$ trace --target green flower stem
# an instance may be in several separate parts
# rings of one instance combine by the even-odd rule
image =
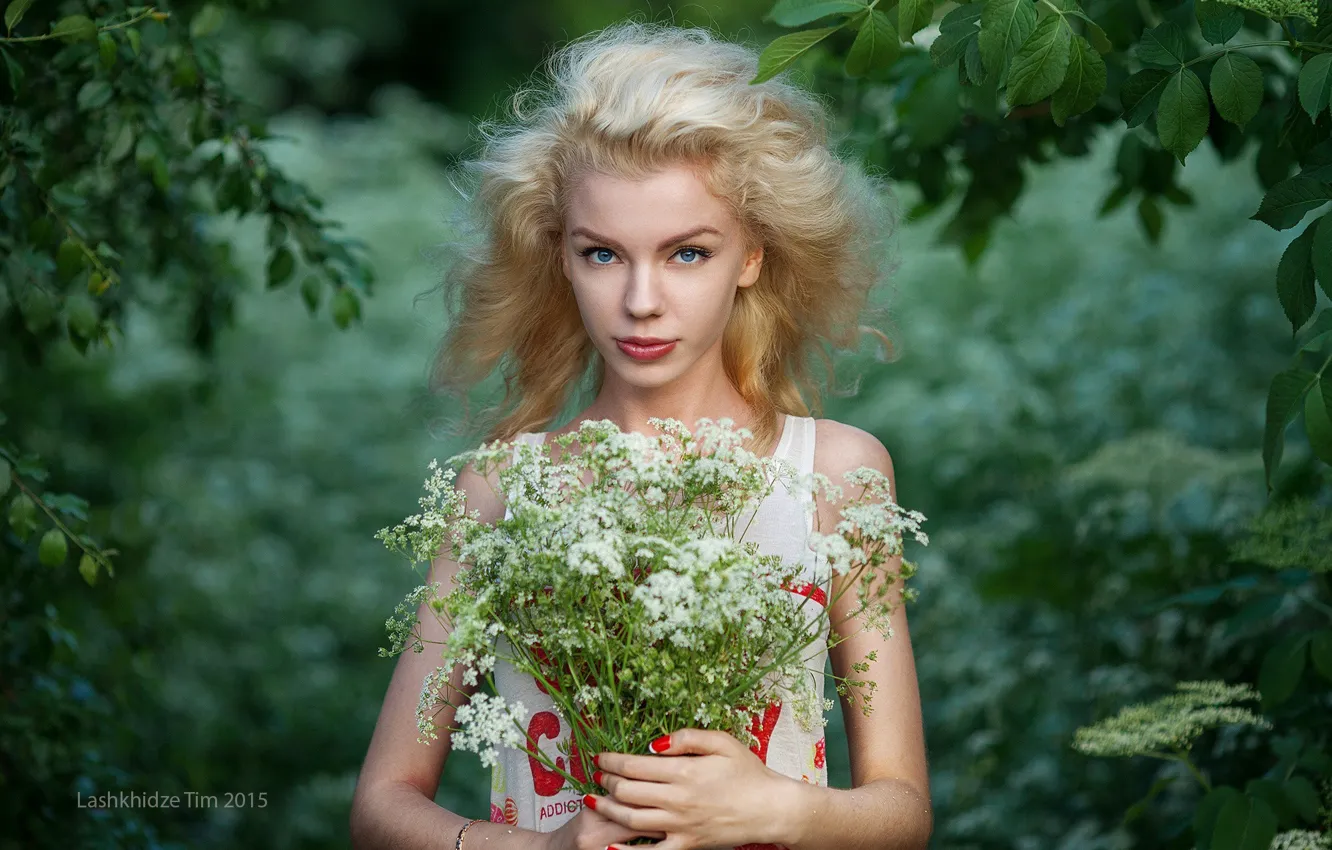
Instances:
[[[605,650],[606,666],[606,677],[604,681],[612,685],[616,680],[614,674],[614,663],[611,653],[609,640],[603,640],[603,646]],[[617,730],[621,740],[624,740],[625,728],[625,723],[620,700],[614,700],[617,726]],[[608,636],[608,631],[603,614],[604,606],[597,606],[598,621],[601,625],[602,636]]]
[[[170,12],[160,12],[153,7],[149,7],[144,11],[123,22],[98,28],[98,33],[111,31],[129,27],[155,15],[168,16]],[[51,33],[39,36],[19,37],[0,37],[0,44],[6,44],[36,42],[52,40],[62,38],[64,34]]]
[[[1169,758],[1185,765],[1201,785],[1206,792],[1210,792],[1213,789],[1210,783],[1191,761],[1188,757],[1188,751],[1181,751]]]

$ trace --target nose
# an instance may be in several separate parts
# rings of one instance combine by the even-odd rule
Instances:
[[[636,319],[660,314],[663,306],[663,290],[658,271],[649,263],[636,263],[629,266],[628,277],[624,301],[627,312]]]

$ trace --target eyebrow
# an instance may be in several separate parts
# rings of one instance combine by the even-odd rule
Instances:
[[[674,244],[707,233],[714,234],[720,237],[725,237],[722,232],[710,226],[703,225],[663,240],[657,247],[657,251],[662,251]],[[577,227],[570,232],[570,236],[583,236],[593,241],[604,243],[623,250],[623,246],[612,239],[602,236],[582,227]]]

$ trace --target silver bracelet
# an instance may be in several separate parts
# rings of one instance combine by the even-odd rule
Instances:
[[[461,828],[456,840],[454,850],[461,850],[464,835],[473,824],[480,822],[485,819],[475,819],[470,821]]]

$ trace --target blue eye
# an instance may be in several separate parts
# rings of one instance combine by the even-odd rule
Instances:
[[[712,252],[696,247],[685,247],[678,250],[677,253],[685,264],[701,264],[701,262],[711,256]],[[684,255],[692,255],[692,259],[687,259]]]
[[[613,260],[614,256],[613,252],[608,249],[600,248],[602,249],[596,249],[592,252],[592,256],[596,257],[599,264],[603,264],[611,262]]]

